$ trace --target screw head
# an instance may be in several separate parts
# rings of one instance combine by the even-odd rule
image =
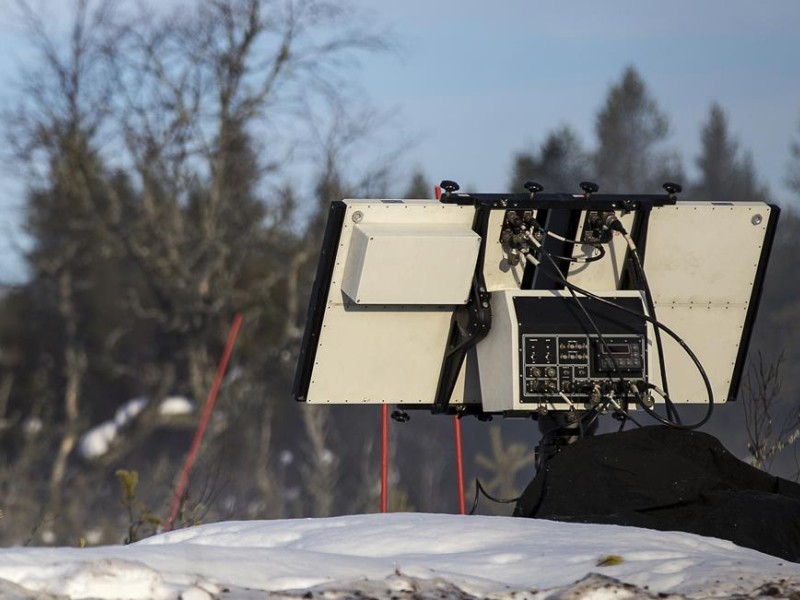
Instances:
[[[751,219],[751,223],[754,225],[758,225],[762,223],[763,218],[761,214],[755,214]]]
[[[353,213],[352,217],[352,221],[355,223],[360,223],[363,219],[364,214],[360,211],[357,211]]]

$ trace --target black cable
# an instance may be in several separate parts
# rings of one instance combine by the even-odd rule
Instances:
[[[624,420],[629,420],[633,423],[640,429],[644,426],[636,420],[626,409],[623,409],[621,405],[613,400],[612,405],[616,411],[623,415]],[[627,398],[627,393],[625,397]]]
[[[600,342],[605,349],[612,362],[613,366],[622,388],[625,392],[625,398],[627,398],[627,386],[616,358],[610,350],[609,346],[599,328],[574,291],[568,288],[571,295],[589,323],[597,336]],[[541,245],[537,245],[540,254],[544,254],[550,263],[554,270],[560,272],[552,257]],[[615,402],[614,409],[630,419],[640,427],[642,426],[635,420],[631,417],[621,404]]]
[[[536,502],[532,508],[528,517],[530,518],[534,518],[538,515],[548,490],[548,479],[550,471],[550,465],[548,461],[544,466],[544,474],[542,478],[542,483],[541,490]]]
[[[606,251],[604,247],[599,245],[595,247],[593,244],[593,248],[599,251],[599,254],[590,256],[568,257],[554,254],[550,254],[553,258],[579,264],[583,264],[595,262],[601,260],[606,255]]]
[[[627,398],[628,389],[625,384],[626,383],[615,357],[611,352],[607,343],[599,328],[596,324],[594,320],[585,308],[575,293],[571,290],[569,290],[573,298],[594,330],[600,341],[605,349],[611,360],[622,388],[625,392],[624,398]],[[642,426],[619,404],[615,402],[614,410],[620,413],[640,427]],[[537,242],[534,242],[540,254],[544,254],[554,269],[558,271],[552,256]],[[581,433],[581,438],[584,437],[583,427],[579,419],[579,426]]]
[[[679,424],[683,424],[680,415],[669,395],[668,381],[662,340],[659,327],[655,327],[654,332],[655,338],[662,385],[667,413],[668,418],[672,418]],[[628,243],[629,249],[634,260],[634,264],[639,272],[639,277],[644,294],[648,312],[652,317],[657,319],[653,297],[642,261],[634,242],[629,238],[629,234],[623,229],[622,233]]]
[[[713,401],[713,391],[706,372],[696,355],[688,346],[685,341],[667,326],[648,316],[629,309],[616,303],[607,300],[563,280],[562,283],[580,293],[594,299],[641,318],[660,328],[676,341],[683,349],[694,363],[705,385],[708,398],[707,412],[701,420],[691,425],[685,425],[669,421],[654,411],[643,402],[640,395],[635,395],[637,402],[645,412],[663,424],[682,430],[693,430],[705,424],[712,415],[714,406]]]
[[[540,230],[546,235],[563,242],[568,243],[575,245],[590,245],[597,248],[602,247],[602,244],[598,243],[594,243],[578,240],[568,238],[551,232],[547,230],[542,227],[538,223],[534,221],[534,230]]]
[[[473,504],[469,513],[472,516],[475,512],[478,505],[480,494],[482,494],[491,501],[503,504],[517,503],[522,496],[522,494],[512,499],[505,499],[497,498],[488,493],[483,487],[479,479],[476,476],[475,482],[476,486]]]
[[[649,282],[636,246],[623,224],[614,214],[605,224],[608,228],[621,234],[626,241],[636,269],[633,274],[636,278],[639,286],[643,291],[648,313],[657,320],[655,305]],[[669,394],[668,379],[660,327],[655,327],[654,332],[662,385],[664,392],[663,396],[667,413],[667,418],[680,425],[682,421],[680,415]]]
[[[641,398],[641,393],[634,396],[643,410],[662,424],[681,430],[693,430],[705,424],[712,416],[714,407],[713,396],[713,390],[707,374],[701,363],[695,354],[682,338],[671,329],[651,316],[643,314],[625,307],[570,283],[561,273],[554,261],[549,259],[555,271],[556,278],[569,290],[576,292],[622,311],[643,319],[664,331],[678,343],[696,366],[705,386],[708,397],[708,403],[707,412],[701,420],[691,425],[684,425],[666,419],[647,406]],[[541,253],[549,258],[549,254],[540,247]]]

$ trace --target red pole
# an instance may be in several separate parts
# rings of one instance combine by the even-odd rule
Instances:
[[[459,514],[466,515],[465,504],[464,475],[463,470],[463,454],[462,447],[461,424],[460,419],[456,416],[454,416],[455,443],[456,447],[456,456],[457,472],[458,488],[459,510]]]
[[[381,513],[388,513],[388,414],[389,407],[387,403],[382,405],[381,452],[381,490],[380,507]]]
[[[232,324],[223,354],[221,359],[197,429],[188,454],[185,460],[173,498],[170,514],[164,529],[170,532],[179,511],[182,499],[189,481],[189,475],[197,456],[201,442],[216,400],[217,395],[236,341],[242,322],[242,313],[237,313]]]

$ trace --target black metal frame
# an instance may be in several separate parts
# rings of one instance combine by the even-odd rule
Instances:
[[[770,256],[775,237],[780,211],[778,205],[770,204],[771,209],[765,232],[765,236],[760,255],[747,312],[743,328],[741,341],[733,371],[727,401],[735,401],[738,397],[739,389],[746,366],[748,352],[761,298]]]
[[[490,211],[478,209],[473,220],[473,230],[482,238],[471,286],[470,297],[465,305],[456,307],[451,318],[450,331],[447,347],[443,360],[432,410],[435,413],[448,413],[449,403],[464,361],[470,349],[475,347],[489,332],[492,318],[490,304],[490,296],[484,280],[484,269],[486,241]]]
[[[484,260],[488,231],[489,217],[492,211],[526,210],[537,211],[537,218],[544,227],[569,239],[575,239],[581,212],[589,210],[597,211],[612,210],[649,212],[653,207],[676,204],[676,197],[670,194],[638,195],[596,194],[592,195],[552,194],[482,194],[450,193],[442,196],[441,202],[474,206],[476,210],[473,230],[481,236],[482,242],[473,280],[471,297],[466,305],[456,307],[451,322],[451,330],[433,405],[402,406],[406,409],[429,409],[435,413],[487,416],[482,407],[469,404],[450,406],[450,400],[460,371],[468,351],[488,334],[491,324],[489,296],[483,281]],[[523,277],[523,289],[562,289],[564,285],[552,280],[543,272],[526,265]],[[544,240],[545,248],[556,255],[569,256],[570,244],[549,238]],[[561,269],[565,277],[568,263],[562,260]]]
[[[305,401],[309,388],[328,296],[344,219],[346,212],[346,204],[341,201],[333,201],[330,206],[329,215],[324,234],[319,260],[310,298],[303,340],[293,383],[292,396],[298,401]]]
[[[475,206],[479,208],[514,210],[530,209],[534,210],[549,209],[606,210],[619,210],[630,211],[645,207],[655,207],[676,204],[676,196],[668,194],[636,195],[632,194],[596,194],[590,195],[559,193],[515,194],[481,193],[476,194],[462,193],[451,193],[442,196],[441,202]]]

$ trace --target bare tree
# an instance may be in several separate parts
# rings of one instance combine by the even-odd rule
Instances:
[[[38,171],[45,184],[36,184],[29,213],[28,225],[38,242],[27,258],[42,285],[50,287],[53,312],[57,315],[62,343],[57,359],[61,371],[53,375],[63,386],[63,421],[61,436],[50,471],[50,507],[53,514],[61,513],[61,494],[66,474],[67,460],[75,445],[81,426],[81,399],[87,365],[86,336],[82,330],[84,315],[80,315],[79,296],[85,293],[91,257],[108,248],[108,240],[94,234],[95,212],[101,187],[102,168],[95,155],[92,141],[104,126],[108,114],[106,107],[109,94],[101,53],[113,3],[107,0],[93,4],[86,0],[77,1],[66,47],[60,47],[46,31],[45,23],[24,0],[15,3],[31,36],[34,46],[40,53],[39,70],[29,74],[24,84],[27,99],[10,115],[9,138],[20,162]]]
[[[760,352],[755,360],[751,363],[744,383],[742,402],[745,415],[745,425],[749,440],[747,446],[751,464],[766,471],[770,471],[777,456],[787,449],[795,447],[800,435],[800,408],[796,406],[790,408],[787,412],[780,402],[782,381],[781,370],[784,360],[782,353],[775,361],[767,364]]]
[[[491,446],[491,457],[479,452],[475,459],[475,464],[489,472],[491,478],[485,486],[488,492],[501,499],[510,500],[518,495],[517,477],[519,473],[535,464],[534,452],[524,444],[517,442],[506,445],[502,438],[502,428],[498,425],[494,425],[489,430]]]
[[[318,240],[313,228],[324,202],[314,202],[305,227],[294,219],[295,193],[283,168],[302,138],[311,132],[310,117],[331,107],[336,129],[347,86],[342,70],[361,53],[384,46],[382,34],[362,25],[347,5],[327,0],[203,0],[173,14],[151,13],[123,0],[76,0],[67,39],[25,0],[15,0],[38,57],[18,90],[25,96],[6,120],[17,160],[30,170],[29,229],[36,242],[28,258],[36,275],[30,294],[45,301],[57,328],[47,341],[49,351],[35,353],[48,380],[45,388],[60,391],[60,407],[51,420],[61,433],[54,446],[49,482],[52,511],[61,511],[63,485],[78,462],[70,460],[82,429],[109,410],[107,388],[98,393],[97,371],[112,382],[125,377],[129,387],[152,398],[136,425],[117,440],[131,448],[157,426],[158,401],[172,391],[186,391],[197,400],[204,397],[233,312],[243,312],[249,325],[240,346],[258,348],[240,362],[251,383],[267,372],[284,378],[298,341],[312,257]],[[256,444],[263,472],[256,483],[263,494],[277,494],[270,473],[271,422],[259,428]],[[324,457],[325,414],[307,419],[308,446]],[[336,198],[334,159],[324,163],[318,189]],[[113,281],[112,311],[94,291]],[[347,143],[348,135],[336,133],[325,153],[337,158],[333,143]],[[131,456],[121,447],[108,460]],[[269,421],[277,411],[264,410],[261,415]],[[381,179],[371,172],[370,185]],[[101,324],[97,313],[109,313]]]
[[[310,497],[310,504],[311,516],[320,517],[332,516],[337,493],[339,457],[333,452],[330,410],[327,406],[305,406],[302,415],[308,441],[306,451],[306,462],[302,470],[305,491]]]

